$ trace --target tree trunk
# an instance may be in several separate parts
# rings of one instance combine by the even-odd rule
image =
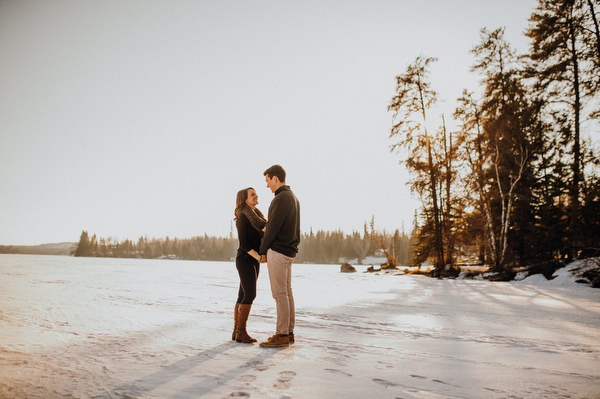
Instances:
[[[419,75],[417,81],[417,82],[424,125],[424,131],[428,156],[428,165],[429,169],[434,218],[435,239],[436,253],[436,269],[441,270],[444,268],[444,257],[442,229],[440,222],[435,173],[431,148],[430,141],[426,125],[426,111],[425,101],[423,95],[423,89],[421,85],[421,80]]]
[[[446,128],[444,115],[442,113],[443,129],[443,133],[446,169],[446,194],[445,227],[446,241],[447,245],[446,254],[446,259],[445,264],[453,264],[453,248],[454,242],[452,234],[451,201],[451,162],[452,140],[450,134],[450,142],[447,146]]]
[[[488,244],[490,250],[489,253],[490,260],[493,270],[499,270],[501,265],[498,258],[497,243],[495,233],[495,229],[492,212],[488,196],[485,191],[483,182],[484,178],[483,167],[483,149],[481,145],[481,125],[478,116],[476,121],[477,133],[477,139],[474,144],[473,152],[477,155],[477,162],[474,161],[470,149],[467,149],[466,155],[472,171],[472,175],[479,198],[482,209],[482,213],[484,217],[484,239]],[[480,252],[484,255],[484,250]]]
[[[490,249],[490,254],[492,266],[495,271],[501,267],[498,257],[498,254],[496,242],[495,231],[491,209],[486,194],[480,181],[479,180],[479,176],[475,177],[478,193],[479,193],[480,201],[483,207],[483,213],[485,217],[485,228],[486,238],[488,242]]]
[[[597,63],[600,63],[600,30],[597,18],[596,17],[592,0],[588,0],[587,2],[590,9],[590,12],[594,26],[595,30],[594,29],[594,34],[596,38],[596,46],[597,54],[598,60],[597,58]]]
[[[571,42],[571,51],[574,75],[573,86],[575,97],[575,101],[573,106],[575,122],[574,124],[573,153],[573,162],[572,166],[573,174],[573,180],[571,190],[571,207],[570,230],[570,256],[573,260],[576,251],[575,246],[578,235],[579,203],[580,167],[580,112],[581,106],[579,80],[579,74],[578,57],[576,49],[576,37],[575,28],[573,24],[573,18],[569,19],[569,31]]]
[[[428,160],[430,175],[430,180],[432,193],[432,197],[434,217],[434,221],[435,237],[437,257],[436,265],[436,269],[441,270],[444,268],[444,254],[442,236],[442,230],[440,222],[436,183],[435,172],[433,166],[433,162],[430,141],[429,137],[427,133],[427,129],[425,129],[426,143],[428,154]]]

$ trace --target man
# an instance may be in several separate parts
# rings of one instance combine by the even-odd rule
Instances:
[[[291,265],[297,253],[300,240],[300,209],[298,200],[288,185],[285,184],[286,173],[280,165],[273,165],[264,172],[265,179],[267,186],[275,194],[268,211],[268,219],[259,252],[262,256],[266,255],[268,270],[273,298],[275,299],[277,311],[277,318],[276,333],[266,341],[261,343],[260,347],[282,347],[294,343],[295,307],[291,284]]]

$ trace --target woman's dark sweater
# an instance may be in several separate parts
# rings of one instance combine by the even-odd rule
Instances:
[[[243,213],[236,220],[237,233],[238,231],[239,247],[237,252],[237,256],[248,253],[249,251],[253,249],[258,252],[260,248],[261,238],[260,234],[252,225],[248,219]]]

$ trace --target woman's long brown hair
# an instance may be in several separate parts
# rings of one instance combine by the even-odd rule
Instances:
[[[248,197],[248,192],[250,189],[255,190],[251,187],[248,187],[248,188],[238,191],[236,198],[236,207],[234,212],[236,220],[238,218],[239,218],[242,213],[242,209],[246,206],[246,201]]]

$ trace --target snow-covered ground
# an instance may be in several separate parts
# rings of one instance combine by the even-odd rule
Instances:
[[[237,276],[233,262],[208,262],[77,258],[52,256],[0,255],[0,398],[224,398],[233,397],[272,398],[600,398],[600,290],[574,283],[566,268],[558,272],[559,278],[548,282],[541,276],[532,276],[521,281],[506,283],[471,280],[441,280],[420,276],[362,273],[339,273],[339,266],[295,264],[293,282],[297,306],[296,344],[279,350],[231,342],[232,312],[237,290]],[[259,278],[259,293],[249,320],[249,333],[262,341],[274,332],[275,310],[265,266]]]

